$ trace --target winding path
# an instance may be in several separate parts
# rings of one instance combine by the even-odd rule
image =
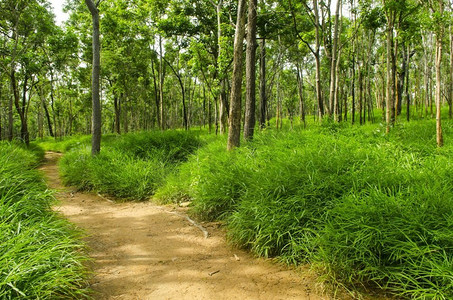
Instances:
[[[314,292],[316,282],[303,269],[293,270],[274,264],[268,260],[254,258],[249,254],[226,244],[224,234],[218,225],[210,223],[202,225],[209,231],[210,237],[205,239],[202,232],[180,215],[167,213],[173,209],[184,210],[168,206],[162,207],[149,202],[116,203],[93,194],[74,192],[69,188],[62,186],[59,176],[57,162],[61,154],[48,152],[42,169],[46,175],[49,187],[58,191],[59,205],[54,208],[87,233],[86,241],[89,247],[89,254],[93,259],[90,266],[94,273],[91,283],[95,299],[216,299],[286,299],[328,299]]]

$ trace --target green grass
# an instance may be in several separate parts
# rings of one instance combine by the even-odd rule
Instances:
[[[127,199],[147,199],[152,195],[162,203],[192,201],[191,212],[203,220],[222,220],[226,225],[228,238],[232,243],[265,257],[272,257],[289,264],[311,263],[329,281],[352,289],[362,286],[381,289],[401,297],[420,299],[453,299],[453,187],[453,166],[450,160],[453,154],[452,122],[444,121],[445,147],[439,150],[435,144],[435,124],[433,120],[422,120],[408,123],[400,122],[387,135],[383,124],[368,124],[361,126],[325,121],[321,126],[310,122],[307,130],[296,124],[291,131],[288,122],[284,123],[285,130],[267,129],[257,134],[254,140],[231,152],[226,151],[226,137],[217,137],[175,131],[128,134],[120,137],[110,136],[104,140],[101,155],[92,158],[85,143],[68,142],[68,149],[60,165],[65,182],[81,189],[92,190]]]
[[[67,222],[51,211],[50,205],[54,200],[51,192],[47,190],[41,175],[33,169],[38,163],[43,151],[34,151],[26,150],[14,144],[0,143],[0,299],[59,299],[88,298],[86,284],[87,273],[82,263],[86,260],[83,251],[84,247],[79,241],[80,233]]]
[[[167,176],[173,173],[176,167],[182,162],[186,160],[188,156],[201,146],[202,142],[196,133],[189,133],[178,131],[159,132],[155,131],[130,134],[119,136],[109,136],[104,139],[100,155],[92,157],[87,146],[74,147],[67,151],[60,163],[60,170],[65,184],[74,186],[81,190],[91,190],[109,195],[118,198],[130,200],[143,200],[149,198],[165,181]]]
[[[442,149],[436,149],[434,124],[431,120],[398,124],[388,136],[383,125],[354,126],[327,122],[321,126],[313,126],[307,130],[279,131],[267,130],[257,136],[255,140],[230,153],[225,151],[225,142],[221,140],[212,143],[201,149],[179,168],[179,175],[173,174],[156,194],[163,201],[179,201],[177,197],[193,200],[192,212],[204,220],[225,220],[228,230],[228,237],[232,243],[251,250],[260,256],[275,257],[289,264],[312,263],[330,280],[350,288],[363,285],[381,288],[403,297],[423,299],[451,299],[453,295],[453,209],[452,166],[450,159],[453,149],[451,123],[444,122],[446,146]]]

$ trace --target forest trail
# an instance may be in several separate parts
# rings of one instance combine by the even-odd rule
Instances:
[[[59,177],[57,162],[62,154],[47,152],[45,162],[40,168],[45,174],[50,188],[57,190],[58,206],[54,209],[60,212],[71,221],[86,232],[90,258],[94,260],[89,264],[94,272],[90,287],[94,290],[94,299],[217,299],[311,299],[328,299],[314,292],[316,284],[315,280],[302,270],[290,270],[264,259],[258,259],[243,251],[233,248],[225,242],[225,233],[214,224],[203,224],[210,234],[208,239],[204,238],[202,231],[188,222],[183,216],[169,213],[174,208],[158,206],[150,202],[115,203],[95,194],[74,192],[69,188],[63,186]]]

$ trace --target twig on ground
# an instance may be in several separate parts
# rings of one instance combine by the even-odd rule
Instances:
[[[169,211],[163,208],[159,207],[162,211],[167,212],[167,213],[177,215],[184,218],[190,223],[202,231],[204,235],[204,237],[206,240],[209,236],[209,232],[202,226],[190,218],[189,216],[176,212]]]
[[[111,203],[116,203],[114,201],[107,198],[103,196],[99,193],[97,193],[98,196],[103,199]]]

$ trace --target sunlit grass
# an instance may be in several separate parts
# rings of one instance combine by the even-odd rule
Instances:
[[[54,200],[52,193],[48,191],[41,176],[38,172],[30,169],[38,164],[39,153],[23,149],[15,145],[0,142],[0,299],[40,299],[87,298],[86,280],[87,276],[86,270],[82,264],[86,259],[82,251],[84,247],[80,241],[80,233],[64,220],[50,210],[50,205]]]

